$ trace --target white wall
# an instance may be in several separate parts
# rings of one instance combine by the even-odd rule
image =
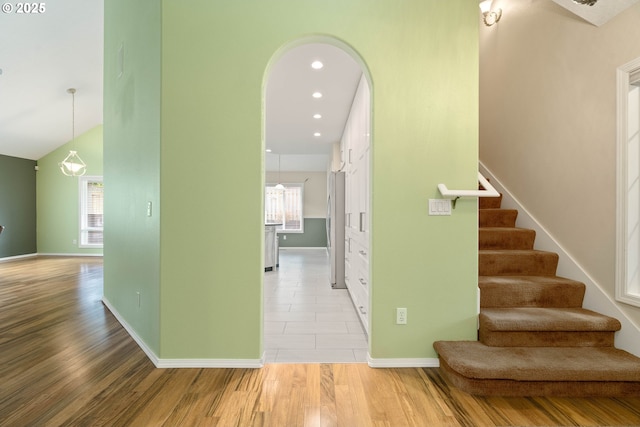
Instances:
[[[480,27],[480,159],[524,206],[570,254],[611,298],[615,296],[616,180],[616,68],[640,56],[640,2],[600,27],[595,27],[549,0],[524,0],[519,2],[499,0],[493,6],[503,8],[502,20],[494,27]],[[640,309],[619,303],[621,309],[636,323],[640,325]]]

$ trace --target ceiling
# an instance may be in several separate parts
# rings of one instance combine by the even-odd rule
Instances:
[[[575,3],[573,0],[552,0],[556,3],[567,9],[573,13],[579,16],[588,22],[596,26],[601,26],[620,13],[640,0],[598,0],[593,6],[584,5]]]
[[[45,11],[39,14],[18,14],[14,5],[12,13],[0,13],[0,154],[28,159],[37,160],[70,140],[72,136],[72,96],[67,92],[67,88],[76,88],[75,103],[75,134],[80,134],[102,123],[103,25],[103,0],[58,0],[44,3]],[[17,1],[4,4],[17,5]]]
[[[331,45],[314,43],[299,46],[287,51],[269,70],[265,98],[265,146],[272,151],[266,155],[266,170],[278,170],[278,156],[281,156],[281,171],[302,170],[326,171],[333,143],[340,141],[362,71],[359,65],[344,51]],[[315,69],[310,65],[315,61],[321,61],[324,66],[320,69]],[[321,98],[315,98],[311,95],[315,92],[323,93]],[[321,119],[314,118],[314,114],[321,114]],[[314,136],[317,131],[320,135]]]

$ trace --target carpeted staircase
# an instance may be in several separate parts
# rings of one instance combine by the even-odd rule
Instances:
[[[585,287],[583,283],[556,276],[558,254],[534,249],[535,231],[516,227],[517,210],[501,209],[501,198],[480,198],[479,208],[479,273],[480,305],[478,341],[438,341],[433,344],[440,357],[440,366],[448,380],[457,387],[472,394],[506,396],[640,396],[640,359],[614,346],[614,335],[622,326],[616,319],[582,308]]]

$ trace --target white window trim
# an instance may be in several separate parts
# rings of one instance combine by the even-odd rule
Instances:
[[[628,170],[627,166],[628,158],[627,148],[628,140],[628,96],[630,89],[632,75],[636,76],[640,69],[640,57],[618,68],[617,73],[617,183],[616,248],[616,300],[634,306],[640,307],[640,294],[632,292],[628,285],[627,269],[628,263],[627,239],[628,233],[627,226],[628,222],[627,213],[628,206],[627,187]]]
[[[301,224],[299,230],[285,230],[277,228],[276,231],[279,234],[304,234],[304,218],[305,220],[304,211],[304,183],[280,183],[286,187],[299,187],[301,192]],[[277,183],[265,183],[265,193],[266,191],[266,187],[273,187],[277,185]]]
[[[93,249],[103,248],[104,244],[95,244],[83,243],[83,231],[86,231],[83,227],[84,220],[83,215],[86,208],[86,202],[87,198],[86,195],[87,182],[103,182],[103,176],[80,176],[78,180],[79,184],[79,204],[78,227],[78,247],[81,248],[95,248]],[[92,230],[88,226],[86,230]]]

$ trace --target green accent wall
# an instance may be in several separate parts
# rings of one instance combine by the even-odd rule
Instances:
[[[37,185],[37,245],[39,254],[100,255],[104,252],[100,248],[79,248],[79,183],[78,178],[65,176],[60,170],[59,163],[68,155],[70,150],[75,150],[87,166],[86,176],[103,176],[103,125],[98,125],[46,155],[38,160]]]
[[[36,161],[0,155],[0,225],[5,226],[5,230],[0,235],[0,258],[32,254],[37,253],[36,240]]]
[[[162,325],[160,313],[161,289],[160,267],[161,259],[160,246],[162,209],[160,202],[160,162],[161,140],[160,130],[161,74],[161,2],[153,0],[107,0],[105,4],[104,119],[105,210],[104,279],[104,297],[117,311],[149,349],[159,356],[164,355],[160,345],[160,328],[173,328],[173,325]],[[171,228],[183,228],[189,218],[171,222]],[[189,321],[187,312],[184,321],[191,329],[200,330],[200,324]],[[187,150],[190,141],[184,139],[180,144]],[[185,167],[196,166],[200,159],[193,157],[193,162]],[[197,197],[196,193],[185,187],[184,192]],[[151,217],[147,216],[147,204],[151,203]],[[188,245],[181,249],[187,253],[191,252]],[[174,261],[169,258],[164,261],[172,265]],[[190,294],[197,300],[198,294]],[[180,281],[174,285],[180,287]]]
[[[428,198],[437,198],[437,183],[445,183],[451,188],[475,188],[478,162],[478,12],[476,0],[325,0],[160,1],[111,0],[105,3],[105,185],[106,197],[105,296],[159,358],[258,359],[263,354],[262,329],[264,140],[263,129],[264,84],[269,68],[285,50],[303,42],[329,41],[356,54],[372,82],[371,213],[371,312],[370,355],[374,358],[435,358],[432,342],[441,339],[475,339],[477,290],[477,201],[460,199],[451,217],[428,217]],[[395,325],[395,307],[408,307],[408,325]],[[124,43],[124,74],[118,78],[118,48]],[[146,218],[146,201],[154,201],[154,217]],[[142,293],[141,306],[136,308],[136,289]]]
[[[326,218],[304,218],[304,233],[278,233],[280,247],[327,247]],[[286,239],[283,238],[286,234]]]

